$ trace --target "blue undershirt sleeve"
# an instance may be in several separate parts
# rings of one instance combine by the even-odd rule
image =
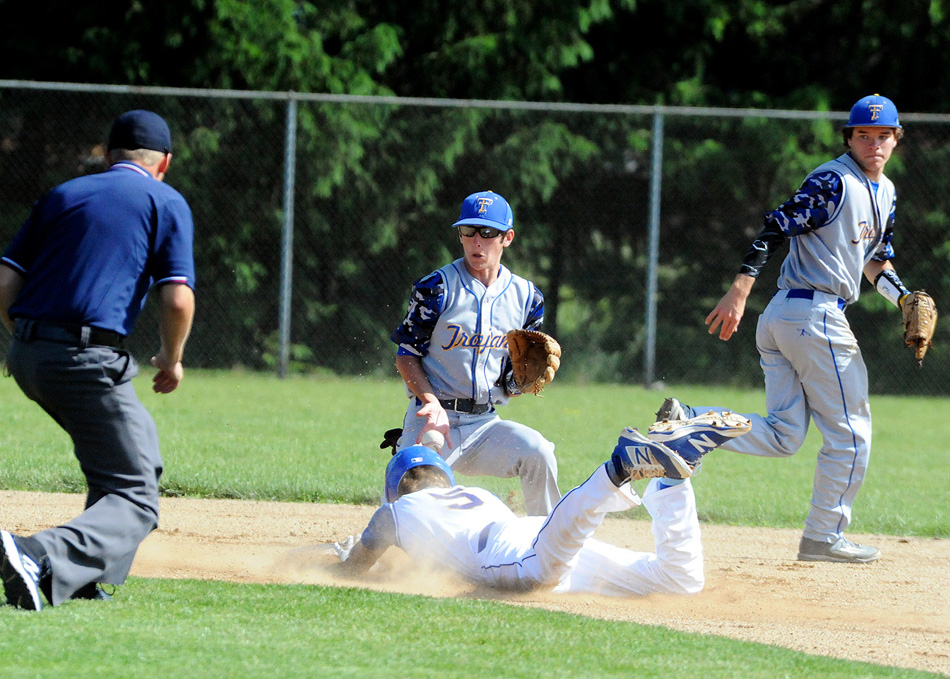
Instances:
[[[391,546],[396,545],[396,525],[391,503],[387,503],[377,509],[361,536],[361,543],[368,549],[375,552],[380,552]]]

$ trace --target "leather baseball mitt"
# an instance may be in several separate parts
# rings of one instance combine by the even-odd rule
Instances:
[[[534,330],[515,329],[506,333],[515,386],[523,393],[539,394],[546,385],[552,381],[560,365],[561,349],[557,341],[552,337],[540,331]]]
[[[936,306],[931,296],[923,291],[915,291],[905,296],[902,301],[901,308],[903,318],[905,346],[914,347],[918,367],[922,366],[923,359],[928,349],[932,344],[932,338],[936,330],[937,313]]]

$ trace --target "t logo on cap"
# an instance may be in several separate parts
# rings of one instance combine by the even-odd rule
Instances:
[[[456,227],[461,225],[484,226],[493,228],[502,231],[509,231],[513,226],[513,213],[507,201],[500,195],[491,191],[482,191],[470,195],[463,201],[459,218],[452,226]]]
[[[874,94],[863,98],[854,104],[850,112],[848,123],[844,125],[845,129],[863,126],[901,128],[897,108],[891,100],[878,94]]]

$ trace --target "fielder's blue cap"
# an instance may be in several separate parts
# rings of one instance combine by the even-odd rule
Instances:
[[[453,486],[455,485],[454,475],[450,467],[440,455],[428,447],[420,445],[414,445],[398,451],[390,460],[385,470],[385,497],[387,502],[394,502],[397,498],[397,492],[400,481],[407,471],[418,466],[435,466],[445,474]]]
[[[114,121],[109,134],[108,149],[120,148],[129,150],[142,149],[147,149],[170,153],[172,148],[171,135],[168,125],[162,117],[153,112],[145,110],[131,110],[120,115]]]
[[[452,226],[466,225],[487,226],[503,231],[507,231],[513,227],[513,213],[507,201],[500,195],[491,191],[483,191],[469,195],[462,204],[459,219]]]
[[[891,100],[878,94],[874,94],[860,99],[851,109],[848,122],[845,128],[858,127],[884,127],[901,128],[897,108]]]

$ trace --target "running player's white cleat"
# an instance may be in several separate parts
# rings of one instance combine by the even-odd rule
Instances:
[[[694,471],[704,455],[732,438],[737,437],[751,430],[751,421],[744,416],[731,412],[718,413],[711,411],[706,414],[683,420],[665,420],[652,424],[648,431],[649,439],[663,444],[677,453],[687,462]]]
[[[690,466],[681,456],[664,445],[652,441],[635,429],[627,427],[621,434],[611,459],[616,470],[630,476],[629,480],[652,478],[684,479],[690,477],[692,473]]]

